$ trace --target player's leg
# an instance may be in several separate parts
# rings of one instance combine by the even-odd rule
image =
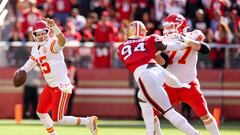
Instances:
[[[154,117],[154,127],[155,135],[163,135],[160,125],[160,121],[157,116],[156,114]]]
[[[52,97],[50,92],[51,90],[51,88],[47,85],[43,90],[39,97],[39,100],[37,108],[37,114],[44,126],[49,134],[50,135],[57,135],[56,131],[55,131],[53,126],[53,122],[51,118],[48,113],[51,105]]]
[[[147,135],[153,135],[154,133],[154,114],[152,106],[146,101],[146,99],[143,94],[141,88],[138,92],[138,102],[140,106],[143,118],[145,124],[146,130]]]
[[[68,116],[64,116],[65,112],[66,112],[67,106],[69,99],[69,98],[71,94],[65,93],[61,91],[57,88],[55,88],[53,95],[52,113],[52,118],[55,124],[64,125],[85,125],[91,129],[92,135],[97,135],[98,129],[97,125],[98,119],[99,118],[95,116],[87,117],[82,117]]]
[[[179,101],[177,93],[178,90],[176,90],[180,88],[175,88],[173,89],[167,85],[165,84],[164,83],[164,88],[167,93],[169,99],[171,104],[173,105],[174,104],[179,102]],[[155,116],[154,119],[154,128],[156,135],[161,135],[163,134],[160,126],[160,122],[157,116]],[[157,112],[154,108],[154,114]]]
[[[154,69],[149,70],[144,72],[140,75],[139,82],[139,84],[144,95],[149,103],[156,109],[163,114],[165,114],[163,116],[169,120],[173,125],[181,130],[188,135],[190,135],[199,134],[197,130],[196,130],[189,124],[185,118],[174,110],[171,106],[170,102],[166,93],[162,86],[164,84],[163,83],[159,82],[164,80],[164,76],[162,72],[156,68],[156,70]]]
[[[220,133],[215,119],[211,114],[208,109],[206,100],[205,99],[200,89],[198,80],[196,80],[190,83],[191,87],[190,89],[182,90],[180,97],[182,101],[186,103],[191,106],[191,107],[194,111],[200,118],[203,122],[206,128],[211,134],[212,135],[220,135]]]

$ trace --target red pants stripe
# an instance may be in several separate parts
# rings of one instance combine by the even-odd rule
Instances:
[[[40,95],[37,110],[37,112],[42,113],[48,113],[51,109],[52,113],[52,119],[53,121],[57,121],[62,119],[66,111],[69,99],[69,96],[70,98],[71,94],[64,93],[57,87],[55,87],[53,88],[48,85],[47,84]]]

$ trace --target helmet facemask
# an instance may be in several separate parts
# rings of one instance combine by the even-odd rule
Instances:
[[[45,28],[47,29],[39,29],[32,32],[34,40],[40,45],[44,45],[48,39],[49,37],[49,29]]]
[[[175,33],[179,33],[176,27],[178,26],[174,23],[170,22],[165,22],[163,25],[163,34],[167,36],[169,36],[171,34]]]
[[[172,14],[170,15],[164,20],[163,27],[164,28],[163,33],[164,35],[169,36],[171,34],[176,33],[174,34],[178,33],[177,34],[185,35],[187,31],[188,26],[186,18],[184,17],[180,14]]]

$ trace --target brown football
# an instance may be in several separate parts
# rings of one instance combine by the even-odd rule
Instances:
[[[13,76],[13,83],[15,87],[19,87],[23,85],[25,83],[27,76],[27,74],[25,70],[22,70],[20,69],[16,71]]]

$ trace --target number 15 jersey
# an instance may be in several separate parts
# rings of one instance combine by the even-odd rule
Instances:
[[[49,39],[48,39],[44,45],[40,46],[33,46],[31,53],[31,57],[30,58],[35,61],[40,68],[46,81],[50,87],[59,87],[59,85],[64,84],[66,84],[71,85],[70,80],[67,75],[67,69],[66,65],[64,61],[64,56],[62,50],[59,52],[55,52],[54,49],[54,45],[57,45],[57,39],[53,37]]]

